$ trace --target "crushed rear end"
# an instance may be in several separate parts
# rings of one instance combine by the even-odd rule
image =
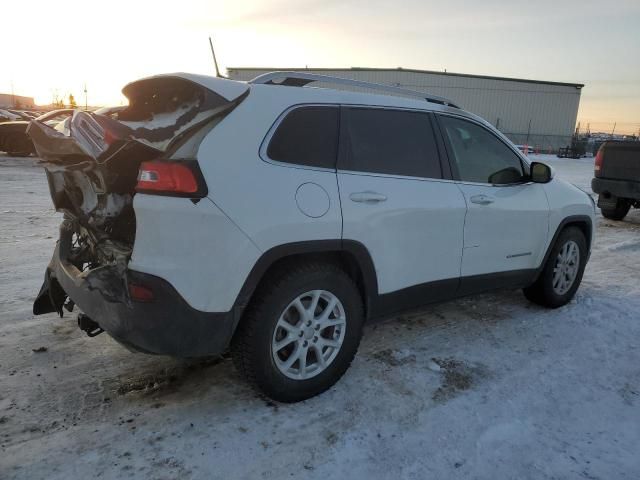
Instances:
[[[209,77],[185,74],[173,74],[146,78],[127,85],[123,90],[130,105],[117,113],[117,117],[77,110],[65,127],[56,129],[35,119],[29,124],[28,131],[46,173],[54,206],[64,216],[53,257],[45,273],[44,283],[34,303],[34,315],[71,310],[77,305],[85,314],[78,317],[81,328],[92,334],[105,330],[122,343],[134,349],[151,353],[191,356],[220,353],[230,338],[233,320],[223,313],[209,313],[193,309],[169,282],[149,274],[135,271],[129,268],[136,237],[136,218],[133,199],[139,192],[190,198],[196,204],[208,194],[196,159],[198,146],[206,134],[242,101],[249,91],[245,84]],[[159,188],[164,171],[173,182]]]

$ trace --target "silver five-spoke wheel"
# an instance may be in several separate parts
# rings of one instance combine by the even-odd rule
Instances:
[[[580,264],[580,251],[576,242],[569,240],[561,248],[557,256],[553,271],[553,275],[552,284],[554,292],[558,295],[564,295],[572,286],[576,278]]]
[[[323,372],[334,360],[338,354],[344,340],[346,328],[346,316],[344,307],[338,298],[330,292],[325,290],[313,290],[300,295],[287,306],[279,317],[272,339],[271,350],[274,361],[279,371],[289,378],[300,380],[309,379]]]

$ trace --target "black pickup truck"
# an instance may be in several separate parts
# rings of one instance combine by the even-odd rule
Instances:
[[[592,190],[599,195],[598,205],[604,217],[615,220],[621,220],[625,217],[632,206],[636,208],[640,208],[640,141],[608,141],[603,143],[597,153],[595,160],[595,177],[592,181]]]

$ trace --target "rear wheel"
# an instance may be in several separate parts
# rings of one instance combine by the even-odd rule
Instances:
[[[583,233],[578,227],[568,227],[562,231],[552,249],[545,265],[539,277],[533,285],[522,290],[530,301],[549,308],[555,308],[565,305],[573,298],[580,284],[586,264],[587,256],[587,243]]]
[[[363,307],[359,290],[351,278],[335,264],[309,263],[281,273],[257,292],[232,342],[232,356],[237,367],[252,384],[272,399],[284,402],[294,402],[306,399],[323,392],[337,382],[348,368],[357,350],[361,336],[363,320]]]
[[[622,220],[626,216],[629,211],[631,206],[631,202],[627,199],[617,198],[616,200],[616,204],[614,208],[601,208],[601,212],[604,217],[609,219],[616,220]]]

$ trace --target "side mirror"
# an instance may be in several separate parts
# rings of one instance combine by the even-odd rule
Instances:
[[[535,183],[547,183],[551,181],[553,177],[553,172],[551,168],[547,165],[543,163],[537,162],[532,162],[530,166],[530,180]]]

